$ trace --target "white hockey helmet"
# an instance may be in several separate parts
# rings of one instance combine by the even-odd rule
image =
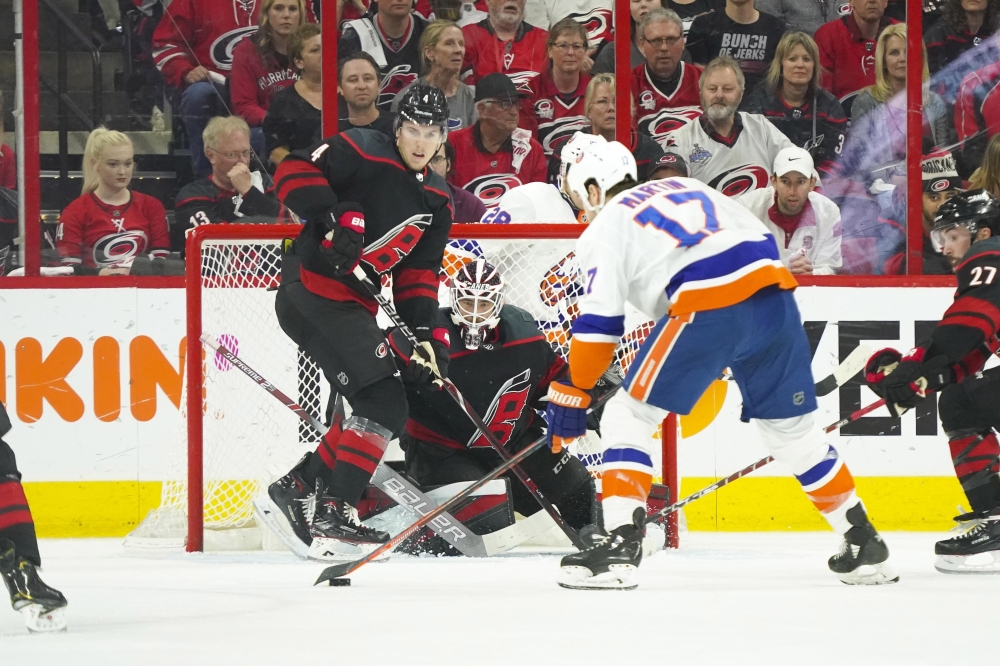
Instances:
[[[579,160],[585,148],[596,143],[607,143],[603,136],[577,131],[564,145],[560,153],[561,160],[558,185],[560,190],[564,190],[563,185],[569,168]]]
[[[461,328],[463,343],[470,350],[478,349],[485,337],[485,333],[498,325],[504,302],[504,292],[505,284],[498,270],[483,258],[479,257],[462,266],[451,279],[452,321]]]
[[[579,145],[575,150],[568,154],[566,149],[570,146],[564,147],[562,155],[567,188],[581,200],[588,212],[598,213],[606,204],[606,194],[610,189],[628,179],[637,183],[637,168],[634,156],[626,147],[617,141],[608,142],[602,140]],[[592,180],[601,191],[600,201],[595,208],[590,204],[587,186]],[[567,158],[572,162],[567,164]]]

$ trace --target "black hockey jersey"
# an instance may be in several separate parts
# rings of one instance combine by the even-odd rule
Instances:
[[[310,149],[293,152],[280,163],[275,176],[277,197],[301,218],[305,226],[295,241],[295,252],[301,259],[301,281],[309,291],[334,300],[359,302],[375,313],[378,306],[361,284],[352,276],[335,276],[319,245],[328,230],[324,218],[328,210],[339,202],[355,202],[361,206],[366,220],[365,241],[361,264],[371,277],[391,272],[395,305],[400,315],[413,328],[432,327],[437,317],[439,273],[452,222],[452,211],[447,183],[433,171],[413,172],[404,165],[391,138],[373,129],[352,129],[330,138]]]
[[[242,198],[237,191],[220,189],[210,177],[191,182],[181,189],[177,196],[175,206],[175,221],[171,228],[171,250],[184,252],[186,232],[190,229],[203,224],[228,223],[288,223],[292,222],[286,208],[280,204],[272,191],[264,192],[252,187]]]
[[[450,320],[450,310],[441,310],[441,319],[447,321],[451,341],[449,377],[504,446],[526,437],[532,441],[541,435],[545,424],[535,410],[543,408],[542,398],[547,395],[549,383],[565,375],[567,364],[553,349],[528,312],[507,304],[502,310],[499,324],[480,348],[474,351],[465,348],[459,328]],[[423,384],[406,385],[410,416],[405,429],[410,437],[456,449],[490,446],[448,393]],[[411,347],[399,332],[395,331],[388,338],[394,353],[403,362],[410,357]]]
[[[397,40],[389,37],[382,31],[376,13],[357,20],[348,22],[338,43],[338,60],[362,50],[373,56],[380,67],[380,88],[377,103],[379,110],[389,114],[393,98],[405,88],[416,81],[420,73],[421,57],[419,43],[427,22],[416,14],[412,14],[409,29],[403,37]]]

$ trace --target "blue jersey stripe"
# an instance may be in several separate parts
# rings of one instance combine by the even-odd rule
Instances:
[[[626,462],[640,464],[650,467],[653,467],[651,458],[648,454],[640,450],[629,448],[613,448],[606,451],[603,456],[603,464],[618,462]]]
[[[619,337],[623,336],[625,331],[624,324],[625,316],[603,316],[585,313],[580,315],[572,324],[572,332],[574,335],[579,334],[595,334]]]
[[[801,485],[807,487],[812,485],[823,479],[833,468],[836,464],[838,460],[838,455],[835,449],[830,447],[826,456],[824,459],[802,474],[795,476]]]
[[[686,283],[719,278],[734,273],[744,267],[762,260],[780,261],[780,257],[774,238],[769,233],[763,241],[744,241],[720,253],[695,262],[683,268],[674,275],[667,287],[667,295],[672,301],[675,293]]]

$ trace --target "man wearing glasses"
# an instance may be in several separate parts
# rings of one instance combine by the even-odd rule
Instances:
[[[253,154],[250,145],[250,132],[247,123],[237,116],[212,118],[203,133],[204,150],[213,170],[209,177],[194,181],[181,189],[176,200],[175,221],[171,228],[171,249],[183,253],[186,231],[200,225],[224,222],[259,223],[274,223],[287,212],[273,194],[265,191],[260,172],[250,172],[249,164]]]
[[[647,63],[632,70],[631,86],[633,101],[636,105],[639,131],[651,137],[662,145],[667,134],[682,127],[701,114],[698,80],[702,71],[701,67],[684,63],[681,59],[685,47],[682,19],[672,10],[655,9],[645,16],[638,28],[639,45]]]
[[[474,194],[489,208],[495,207],[501,196],[514,187],[531,182],[544,182],[546,178],[546,162],[542,147],[527,129],[519,128],[521,93],[512,81],[504,74],[492,73],[477,82],[475,100],[479,119],[473,126],[451,133],[448,140],[455,149],[455,160],[449,182]]]
[[[465,59],[462,68],[462,79],[466,84],[474,85],[491,73],[503,73],[510,77],[520,90],[530,93],[535,79],[547,64],[546,44],[549,34],[547,30],[533,26],[524,20],[525,0],[485,0],[489,16],[478,23],[463,26],[466,45]]]

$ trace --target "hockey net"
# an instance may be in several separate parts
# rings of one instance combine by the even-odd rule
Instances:
[[[186,369],[181,413],[158,508],[153,510],[125,540],[130,547],[186,547],[190,550],[250,550],[269,546],[267,530],[255,525],[253,501],[272,482],[287,472],[306,451],[314,449],[320,435],[251,379],[201,343],[203,336],[227,347],[266,380],[323,422],[331,390],[318,368],[280,329],[274,311],[275,289],[280,281],[281,239],[297,235],[297,226],[212,225],[198,227],[189,239],[187,253],[187,358],[200,365]],[[582,227],[571,225],[456,225],[444,260],[444,273],[450,275],[471,258],[481,255],[500,269],[506,283],[505,302],[528,310],[557,352],[567,354],[570,329],[581,290],[573,249]],[[625,372],[652,324],[636,312],[626,317],[626,334],[616,354],[617,365]],[[574,452],[599,481],[602,445],[593,431],[575,445]],[[447,289],[441,289],[442,305],[447,305]],[[654,460],[657,475],[661,475],[661,460]],[[380,312],[380,325],[389,326]]]

